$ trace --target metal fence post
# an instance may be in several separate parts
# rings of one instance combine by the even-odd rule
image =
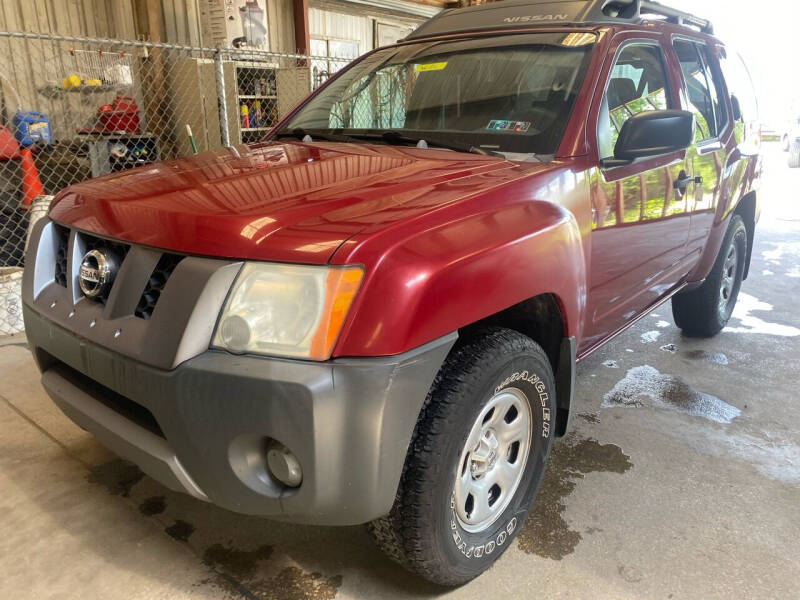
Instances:
[[[217,97],[219,110],[220,130],[222,145],[225,147],[230,146],[230,132],[229,130],[224,71],[221,48],[217,48],[215,54],[215,68]]]

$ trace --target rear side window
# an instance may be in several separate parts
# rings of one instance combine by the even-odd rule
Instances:
[[[599,117],[598,132],[599,149],[601,158],[613,157],[613,150],[620,132],[625,122],[633,116],[642,112],[668,108],[668,98],[666,86],[666,75],[660,47],[654,44],[635,43],[624,47],[620,53],[612,69]]]
[[[710,65],[710,59],[707,46],[699,43],[683,40],[675,40],[674,47],[686,82],[689,108],[695,114],[697,125],[697,141],[703,141],[717,137],[727,124],[727,111],[726,104],[719,81],[719,77],[715,75]]]
[[[725,77],[729,92],[736,97],[739,103],[742,115],[742,119],[746,122],[758,122],[758,103],[750,74],[740,55],[720,46],[719,51],[720,63]]]

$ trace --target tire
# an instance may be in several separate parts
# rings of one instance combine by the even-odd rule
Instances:
[[[508,329],[491,329],[471,339],[451,352],[435,379],[419,417],[407,455],[396,499],[390,514],[367,526],[375,542],[388,556],[420,576],[437,584],[453,587],[467,582],[489,568],[510,545],[526,516],[544,474],[555,431],[555,385],[550,363],[540,346],[527,337]]]
[[[674,319],[678,327],[689,337],[711,337],[717,334],[727,325],[736,303],[744,272],[748,245],[747,232],[742,218],[738,215],[733,215],[711,272],[703,284],[698,288],[675,295],[672,299],[672,310]]]
[[[784,152],[789,152],[790,150],[790,146],[791,146],[788,135],[784,135],[781,141],[781,145],[783,153]]]
[[[800,168],[800,142],[794,142],[791,146],[790,150],[790,154],[788,160],[788,166],[791,168]]]

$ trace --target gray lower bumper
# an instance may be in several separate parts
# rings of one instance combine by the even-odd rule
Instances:
[[[46,319],[26,305],[24,313],[28,339],[43,372],[42,383],[53,399],[72,420],[95,435],[105,446],[134,462],[164,485],[210,501],[232,511],[306,523],[345,525],[362,523],[386,514],[393,502],[414,425],[432,380],[456,339],[456,333],[399,356],[369,359],[339,359],[323,363],[245,356],[208,351],[168,372],[146,365],[84,340]],[[284,489],[266,473],[263,453],[267,437],[283,443],[298,457],[303,471],[303,483],[296,489]],[[126,403],[155,418],[152,427],[133,418]]]

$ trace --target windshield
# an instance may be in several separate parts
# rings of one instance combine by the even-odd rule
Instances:
[[[277,135],[305,134],[323,137],[342,136],[349,141],[360,140],[407,144],[422,139],[429,145],[485,152],[555,154],[583,80],[595,35],[586,33],[544,33],[437,42],[423,42],[378,50],[342,73],[305,105],[278,131]]]

